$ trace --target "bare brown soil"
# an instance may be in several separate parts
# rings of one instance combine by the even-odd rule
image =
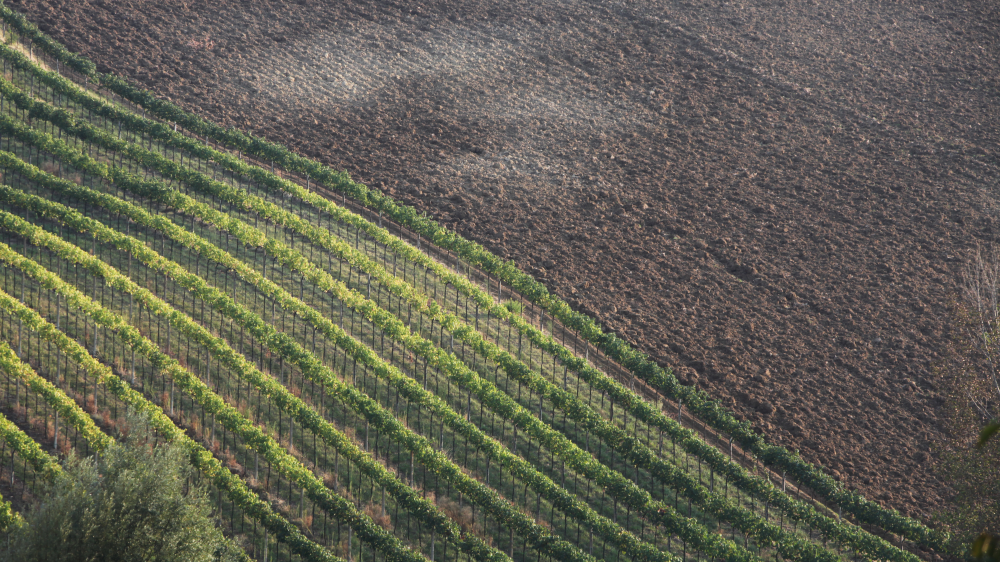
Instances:
[[[252,131],[345,170],[521,264],[563,297],[756,423],[773,441],[798,449],[874,499],[922,518],[941,505],[948,489],[932,472],[931,444],[941,436],[941,387],[932,370],[946,342],[947,305],[970,249],[995,237],[1000,119],[998,94],[1000,13],[996,3],[964,0],[591,1],[429,0],[410,2],[321,1],[7,0],[67,46],[200,114]]]

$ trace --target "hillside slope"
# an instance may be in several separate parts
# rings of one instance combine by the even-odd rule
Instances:
[[[771,439],[830,467],[869,496],[915,515],[926,515],[947,492],[930,471],[929,445],[939,433],[940,393],[931,371],[946,336],[945,300],[956,287],[965,252],[996,233],[998,15],[977,3],[720,2],[550,3],[472,1],[413,4],[314,1],[211,3],[77,0],[8,0],[56,38],[109,70],[121,73],[199,113],[255,132],[348,171],[524,266],[561,295],[757,423]]]

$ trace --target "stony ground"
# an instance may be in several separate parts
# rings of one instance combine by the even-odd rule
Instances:
[[[566,299],[756,423],[773,441],[798,449],[868,495],[913,515],[926,516],[939,506],[948,489],[933,473],[931,445],[941,434],[941,387],[933,372],[947,339],[947,299],[959,289],[961,268],[976,245],[994,240],[998,224],[1000,8],[989,2],[954,0],[563,1],[453,0],[402,2],[354,1],[7,0],[48,32],[110,71],[123,74],[197,113],[252,131],[320,159],[422,210],[524,267]]]

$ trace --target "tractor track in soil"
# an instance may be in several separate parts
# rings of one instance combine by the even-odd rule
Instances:
[[[932,445],[943,433],[943,394],[934,370],[948,342],[947,300],[959,289],[962,265],[974,247],[994,240],[998,224],[1000,10],[983,2],[792,1],[498,2],[494,0],[391,2],[111,0],[7,0],[45,31],[108,71],[122,74],[195,113],[253,132],[329,164],[423,211],[532,273],[559,295],[755,424],[774,442],[798,450],[871,498],[923,519],[943,504],[949,489],[934,473]]]

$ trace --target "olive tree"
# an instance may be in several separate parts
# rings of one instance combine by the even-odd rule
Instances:
[[[30,562],[89,562],[214,561],[234,556],[211,514],[211,507],[205,490],[192,482],[193,473],[187,452],[179,446],[157,441],[141,417],[131,415],[129,419],[127,435],[99,454],[88,458],[70,457],[63,463],[64,469],[51,485],[47,492],[26,516],[27,525],[13,535],[9,559]]]

